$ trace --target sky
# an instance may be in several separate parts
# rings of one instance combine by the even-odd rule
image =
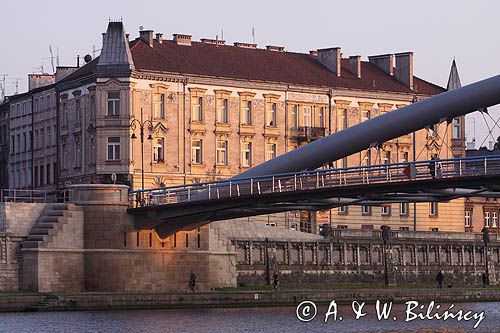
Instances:
[[[224,0],[196,1],[155,1],[103,0],[67,1],[57,0],[35,1],[2,1],[0,26],[4,40],[0,49],[0,83],[3,74],[8,74],[6,81],[7,94],[16,93],[15,79],[19,77],[19,93],[27,90],[27,74],[40,71],[41,65],[46,72],[52,72],[49,49],[51,45],[54,53],[59,53],[60,65],[75,65],[77,55],[83,56],[101,48],[102,38],[101,33],[105,31],[109,20],[122,20],[132,39],[138,36],[139,26],[163,33],[166,39],[174,33],[192,34],[193,39],[223,37],[230,44],[236,41],[253,42],[252,29],[258,46],[273,45],[285,46],[286,50],[300,52],[329,47],[341,47],[344,56],[361,55],[365,61],[369,55],[414,51],[414,75],[442,86],[446,86],[452,59],[456,59],[462,86],[500,73],[500,44],[497,39],[500,28],[500,1],[490,0],[432,0],[406,1],[402,0],[352,1],[255,0],[251,1]],[[477,148],[486,138],[486,144],[492,139],[481,114],[467,115],[466,125],[467,139],[471,140],[475,128]],[[490,108],[491,118],[486,116],[495,139],[500,135],[500,128],[492,125],[500,115],[500,106]]]

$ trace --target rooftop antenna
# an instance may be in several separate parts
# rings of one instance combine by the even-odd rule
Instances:
[[[57,46],[56,53],[56,64],[58,68],[60,66],[59,59],[59,50]]]
[[[221,40],[224,40],[224,31],[225,30],[221,29]]]
[[[55,69],[54,62],[55,57],[54,57],[51,45],[49,45],[49,50],[51,63],[53,75],[55,73]]]
[[[220,46],[217,44],[219,44],[218,41],[218,35],[216,35],[216,47]]]
[[[20,78],[13,78],[9,80],[14,81],[16,81],[11,83],[15,84],[16,88],[15,92],[16,96],[18,94],[19,82],[22,79]]]
[[[252,32],[253,44],[255,44],[255,30],[253,26],[252,28]]]

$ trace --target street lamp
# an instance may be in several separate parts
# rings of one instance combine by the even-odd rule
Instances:
[[[385,285],[389,285],[389,281],[387,253],[387,241],[389,240],[390,236],[390,227],[385,225],[380,226],[381,231],[381,235],[383,240],[383,250],[384,270],[384,277]]]
[[[141,108],[140,116],[140,120],[135,118],[131,118],[130,127],[133,132],[131,136],[132,141],[133,140],[138,138],[135,134],[135,130],[138,126],[140,130],[141,155],[141,172],[142,188],[143,192],[145,188],[144,183],[144,129],[147,128],[149,132],[147,139],[149,140],[153,140],[151,133],[153,130],[153,124],[151,120],[147,119],[143,121],[143,108]]]
[[[489,282],[489,275],[488,248],[488,244],[490,240],[489,237],[489,231],[486,227],[482,229],[484,245],[484,249],[485,267],[486,283],[488,286]]]

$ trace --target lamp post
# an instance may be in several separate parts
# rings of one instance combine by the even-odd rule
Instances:
[[[153,129],[153,124],[151,120],[147,119],[143,121],[143,108],[141,108],[140,119],[132,118],[130,122],[130,127],[133,132],[130,139],[136,139],[137,137],[135,134],[135,129],[138,127],[140,131],[141,155],[141,170],[142,192],[145,188],[144,181],[144,129],[147,128],[150,133],[147,138],[149,140],[153,140],[151,133]]]
[[[489,272],[488,244],[490,240],[489,239],[489,231],[486,227],[482,229],[484,245],[484,249],[485,267],[486,283],[488,286],[489,282]]]
[[[390,234],[390,227],[385,225],[380,226],[381,231],[381,235],[383,240],[383,250],[384,270],[384,279],[385,285],[389,285],[388,263],[387,256],[387,241],[389,240]]]

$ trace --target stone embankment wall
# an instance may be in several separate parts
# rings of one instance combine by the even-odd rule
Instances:
[[[337,283],[341,282],[358,283],[364,282],[375,283],[384,283],[385,274],[384,260],[387,260],[387,271],[390,284],[407,283],[429,284],[435,282],[435,277],[440,270],[444,271],[445,285],[462,284],[481,284],[482,274],[488,269],[491,284],[496,284],[500,279],[500,238],[496,235],[490,235],[490,242],[486,247],[481,234],[461,233],[422,232],[397,231],[392,233],[385,247],[380,231],[344,230],[335,230],[331,238],[312,241],[285,241],[272,238],[233,238],[232,242],[237,255],[238,284],[264,284],[266,274],[273,274],[274,270],[280,270],[283,283]]]
[[[4,291],[19,290],[22,271],[22,264],[21,243],[23,242],[46,205],[41,203],[22,203],[4,202],[0,204],[0,290]]]

